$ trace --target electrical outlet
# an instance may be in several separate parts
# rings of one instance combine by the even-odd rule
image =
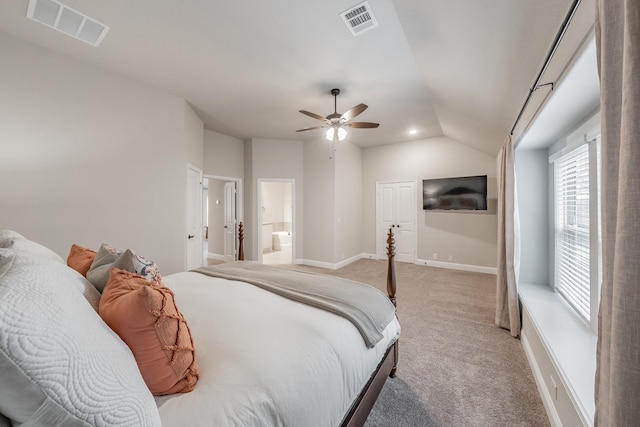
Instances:
[[[448,256],[448,261],[453,261],[453,256],[451,255]]]
[[[437,253],[433,253],[433,260],[437,260],[438,259],[438,255]]]

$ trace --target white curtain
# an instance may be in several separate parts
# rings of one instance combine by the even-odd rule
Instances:
[[[514,151],[512,137],[508,136],[501,150],[501,161],[499,174],[498,203],[498,240],[497,281],[496,324],[501,328],[509,329],[513,337],[518,337],[520,333],[520,314],[518,298],[517,280],[519,263],[518,223],[515,174]]]
[[[602,149],[602,236],[603,278],[600,303],[595,397],[596,401],[595,427],[640,426],[640,0],[596,0],[596,38],[601,89]]]

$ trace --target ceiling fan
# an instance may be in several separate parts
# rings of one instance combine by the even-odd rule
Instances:
[[[346,137],[347,133],[345,127],[358,128],[376,128],[380,125],[378,123],[364,122],[349,122],[354,118],[363,112],[368,106],[364,104],[359,104],[342,114],[337,113],[337,97],[340,93],[340,89],[334,88],[330,92],[334,97],[334,113],[330,114],[325,117],[303,110],[299,110],[299,112],[313,118],[324,122],[324,126],[317,126],[298,130],[295,132],[300,132],[323,128],[328,128],[326,134],[326,139],[331,141],[338,140],[342,141]]]

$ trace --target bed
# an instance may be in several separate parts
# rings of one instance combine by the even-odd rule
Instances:
[[[103,306],[113,293],[104,288],[102,296],[86,278],[49,249],[14,232],[0,230],[0,425],[14,423],[41,425],[279,426],[358,426],[363,425],[387,377],[395,375],[400,326],[395,315],[395,286],[393,234],[388,235],[388,296],[383,296],[388,306],[375,315],[369,307],[343,310],[341,301],[334,301],[336,287],[329,289],[329,307],[322,307],[317,292],[307,292],[305,282],[321,282],[320,288],[351,285],[334,277],[268,267],[248,262],[232,263],[210,269],[178,273],[162,277],[160,286],[175,299],[184,331],[189,331],[194,356],[186,371],[191,373],[188,392],[154,394],[134,346],[102,313]],[[366,285],[353,284],[356,298],[379,300],[381,292]],[[388,308],[393,311],[389,321],[382,321]],[[371,297],[361,298],[357,292],[371,293]],[[139,275],[122,271],[126,277]],[[367,322],[377,325],[375,332]]]

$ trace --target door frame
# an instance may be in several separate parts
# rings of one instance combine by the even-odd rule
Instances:
[[[238,196],[237,191],[237,182],[233,181],[224,181],[223,208],[224,235],[223,250],[224,262],[236,261],[238,253],[238,237],[237,226],[238,222],[236,213]],[[231,205],[231,214],[227,222],[227,210],[229,209],[229,205]],[[228,196],[228,189],[232,190],[230,200],[227,200]]]
[[[222,181],[227,182],[235,182],[236,186],[236,228],[235,233],[237,239],[237,226],[240,222],[244,221],[243,216],[243,178],[230,177],[217,175],[208,174],[204,174],[203,177],[204,178]],[[237,248],[236,246],[236,257],[237,255]]]
[[[199,243],[198,247],[200,268],[202,266],[203,254],[203,210],[202,203],[203,173],[202,169],[190,163],[187,163],[186,171],[187,173],[186,178],[186,206],[185,237],[190,235],[189,224],[192,211],[195,210],[200,218],[199,224],[200,224],[198,232],[195,235],[199,237]],[[196,194],[196,200],[191,200],[190,173],[191,171],[196,172],[199,177],[199,189],[193,194]],[[189,253],[190,240],[188,236],[185,240],[184,253],[184,266],[186,271],[190,268],[189,264],[190,260]]]
[[[417,259],[417,240],[418,231],[417,216],[418,203],[417,205],[418,193],[418,180],[392,180],[388,181],[376,181],[376,214],[375,229],[376,249],[375,254],[378,259],[387,259],[386,254],[383,253],[382,255],[378,253],[379,248],[386,247],[386,241],[381,241],[382,237],[379,232],[380,228],[379,224],[381,216],[380,209],[381,209],[380,200],[380,188],[382,185],[389,184],[412,183],[414,189],[413,193],[414,201],[414,208],[412,212],[413,230],[411,242],[413,254],[413,263],[415,263]]]
[[[295,179],[281,178],[257,178],[257,185],[256,225],[257,249],[257,262],[261,264],[263,263],[262,244],[262,183],[267,182],[286,182],[291,183],[292,222],[291,228],[292,230],[292,258],[291,262],[295,265],[296,255],[296,205],[296,200]]]

